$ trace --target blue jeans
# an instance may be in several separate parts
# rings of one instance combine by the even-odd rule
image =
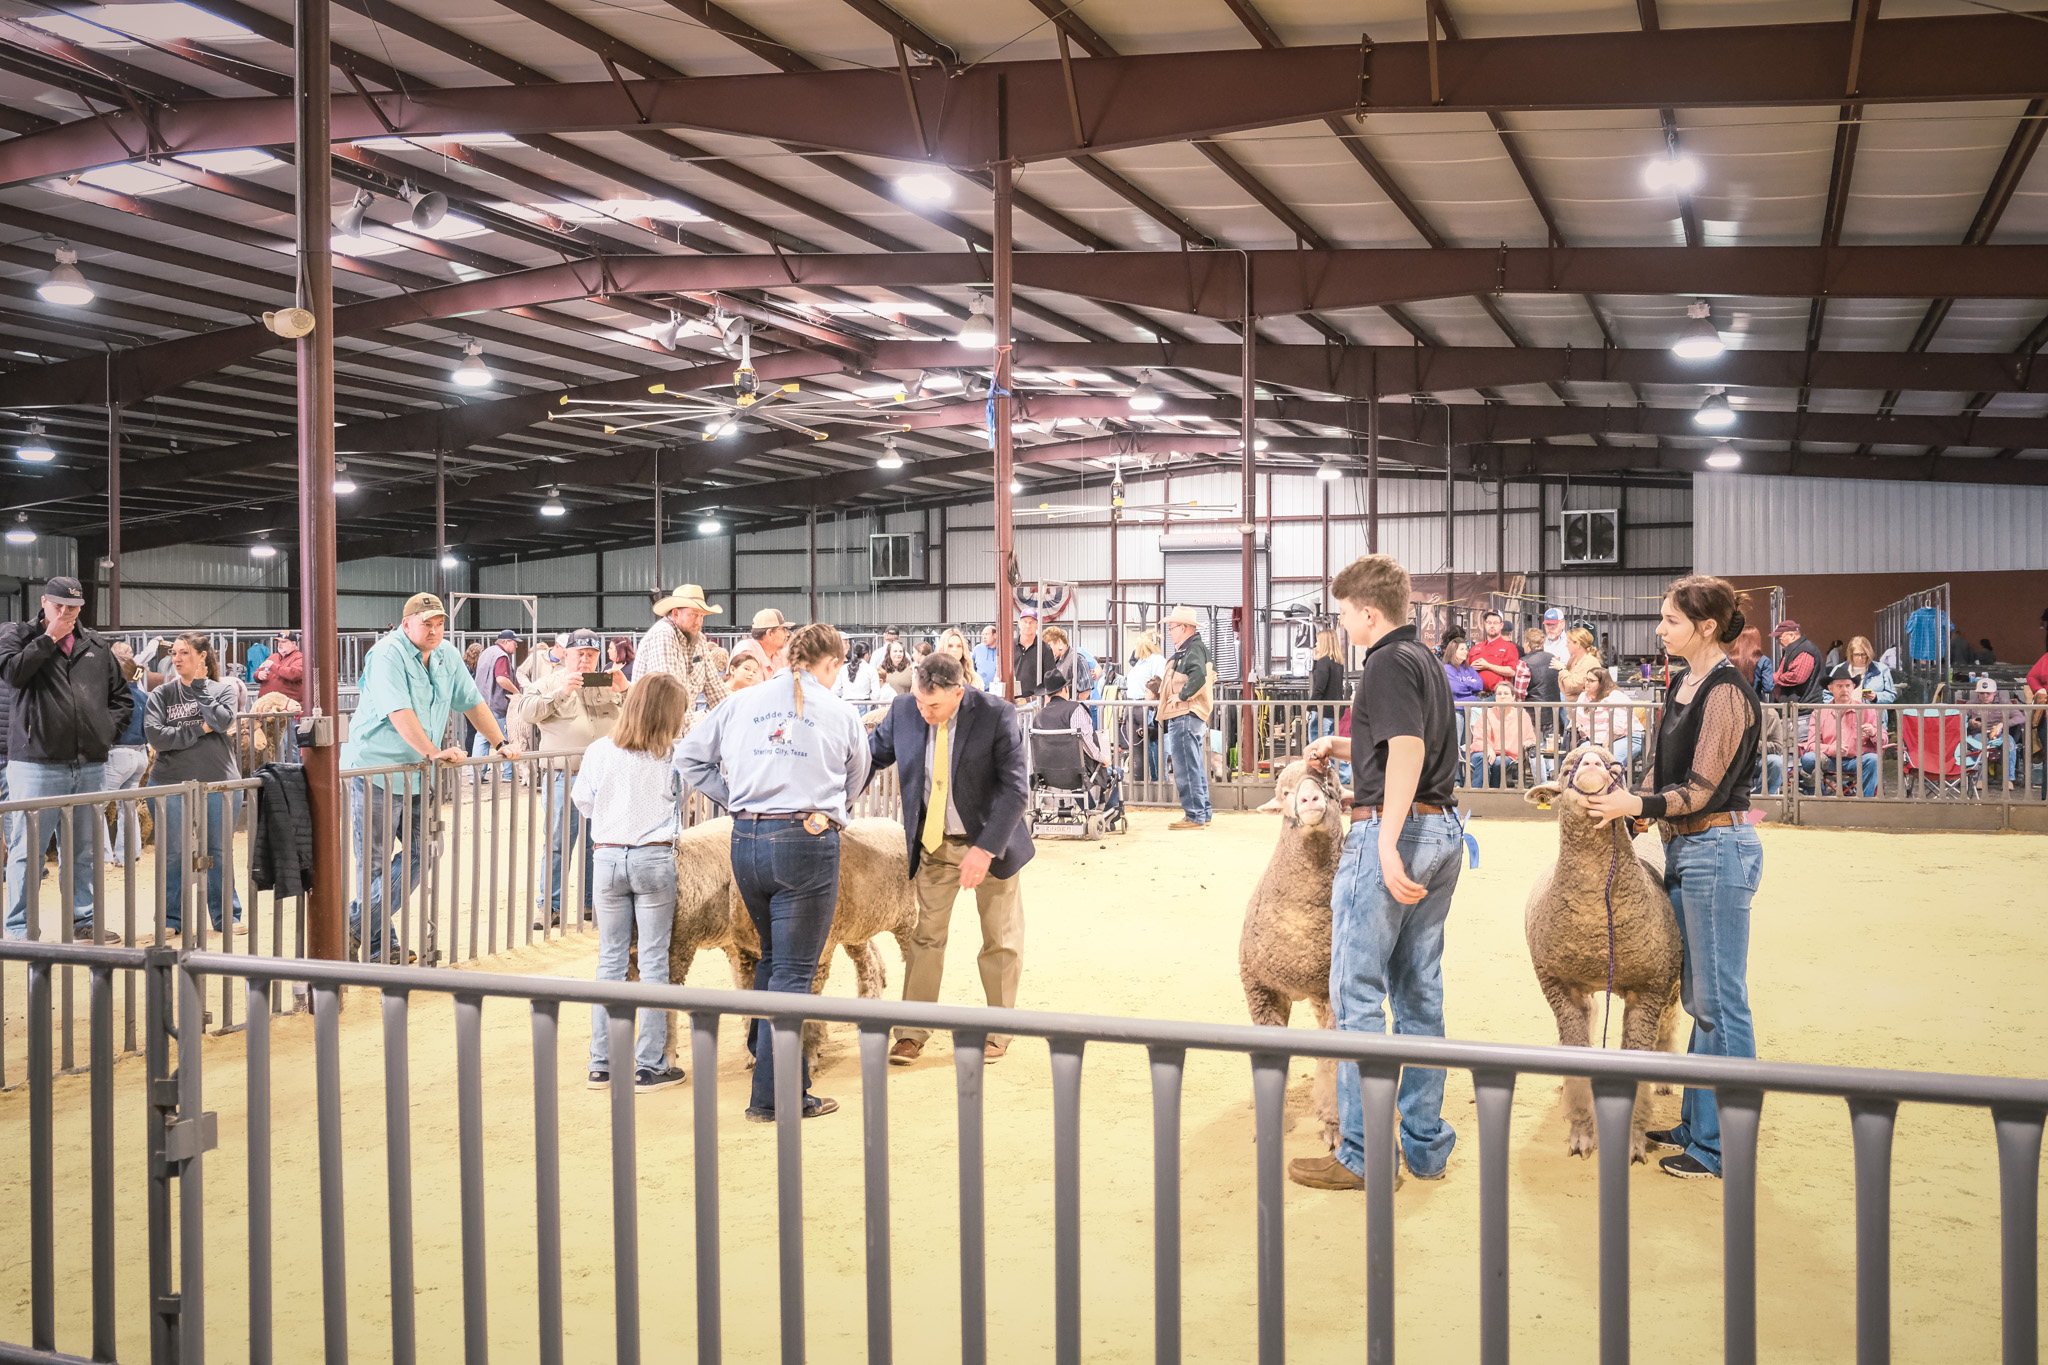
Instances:
[[[239,814],[239,793],[211,792],[206,797],[206,851],[213,863],[205,878],[206,902],[212,925],[217,930],[223,926],[223,881],[228,880],[225,853]],[[184,817],[183,796],[174,795],[164,798],[165,819],[158,842],[165,869],[165,892],[164,921],[167,932],[182,933],[183,879],[189,860],[183,853]],[[235,921],[242,920],[242,909],[237,888],[230,883],[228,889],[232,897]]]
[[[740,817],[733,827],[731,855],[735,884],[760,939],[761,956],[755,970],[753,989],[809,994],[829,937],[839,891],[840,834],[831,827],[814,836],[797,821],[758,822]],[[750,1025],[750,1045],[756,1060],[749,1109],[756,1113],[773,1113],[776,1107],[771,1029],[760,1023]],[[801,1094],[809,1098],[808,1059],[803,1060]]]
[[[1198,715],[1187,713],[1173,718],[1164,724],[1164,741],[1178,797],[1186,819],[1199,824],[1208,824],[1212,819],[1206,763],[1207,723]]]
[[[1855,764],[1859,771],[1862,797],[1868,798],[1877,796],[1880,773],[1880,763],[1877,755],[1865,753],[1856,757]],[[1830,756],[1820,767],[1821,771],[1840,780],[1851,765],[1850,758]],[[1800,755],[1801,770],[1807,774],[1816,773],[1817,757],[1813,752]]]
[[[1751,901],[1761,881],[1761,841],[1753,826],[1737,825],[1674,838],[1666,846],[1665,884],[1675,910],[1683,944],[1682,1003],[1695,1022],[1687,1052],[1699,1055],[1754,1058],[1757,1054],[1746,977]],[[1672,1139],[1717,1175],[1721,1169],[1720,1130],[1715,1092],[1710,1088],[1687,1088],[1682,1096],[1681,1119]]]
[[[491,753],[488,738],[479,730],[474,733],[470,751],[472,757],[486,757]],[[506,781],[511,781],[513,777],[513,768],[511,763],[507,762],[500,765],[500,775]],[[505,718],[501,716],[497,718],[502,732],[505,723]],[[479,771],[487,772],[487,768]]]
[[[552,774],[545,807],[540,817],[543,821],[552,820],[553,826],[548,855],[549,874],[545,895],[536,900],[536,914],[545,909],[559,918],[563,899],[563,867],[566,852],[575,846],[582,832],[584,821],[581,813],[567,797],[572,775],[558,771]],[[586,842],[582,848],[582,905],[587,912],[593,905],[593,847]]]
[[[1339,721],[1335,710],[1317,707],[1311,710],[1307,718],[1307,737],[1311,742],[1324,734],[1337,735]],[[1348,760],[1339,760],[1336,765],[1341,787],[1348,790],[1352,784],[1351,765]]]
[[[595,903],[599,942],[596,980],[624,981],[636,927],[640,981],[657,985],[669,983],[669,948],[675,912],[677,877],[673,851],[669,845],[598,849],[595,856]],[[650,1008],[639,1013],[636,1069],[661,1071],[667,1040],[667,1011]],[[608,1070],[608,1010],[593,1005],[590,1070]]]
[[[147,746],[116,746],[110,749],[104,772],[105,790],[118,792],[138,787],[148,765],[149,753]],[[129,852],[139,856],[140,846],[139,802],[131,801],[118,806],[116,823],[118,834],[108,847],[107,860],[112,867],[124,866]]]
[[[5,924],[7,936],[18,939],[27,937],[30,849],[34,847],[35,878],[42,879],[46,850],[60,841],[61,816],[53,811],[15,813],[7,831],[7,872],[8,900]],[[8,799],[18,801],[100,791],[105,787],[105,763],[77,760],[61,763],[39,763],[14,760],[6,764]],[[74,860],[72,919],[74,933],[89,933],[93,918],[93,873],[104,828],[100,807],[83,803],[71,808]]]
[[[1460,871],[1461,832],[1455,815],[1411,815],[1402,828],[1397,845],[1408,875],[1427,889],[1422,902],[1407,906],[1394,899],[1384,885],[1378,852],[1379,818],[1353,824],[1348,832],[1334,884],[1331,1000],[1338,1030],[1384,1033],[1383,1004],[1391,1004],[1394,1033],[1440,1037],[1445,1034],[1441,964],[1447,917]],[[1403,1068],[1398,1094],[1401,1150],[1409,1169],[1422,1178],[1442,1172],[1457,1139],[1454,1130],[1440,1117],[1446,1077],[1443,1069]],[[1339,1160],[1355,1173],[1364,1173],[1362,1094],[1357,1064],[1341,1062],[1338,1069]]]
[[[420,886],[425,858],[425,815],[422,796],[378,785],[366,791],[369,778],[350,778],[350,808],[353,849],[360,862],[349,907],[350,935],[362,942],[364,961],[381,960],[386,956],[387,903],[392,879],[403,879],[395,894],[402,897]],[[390,958],[402,964],[406,957],[393,924],[390,928]],[[361,900],[365,877],[371,922],[367,937],[363,932]],[[366,850],[364,839],[366,817],[370,836]],[[404,851],[394,852],[393,843],[403,841]]]

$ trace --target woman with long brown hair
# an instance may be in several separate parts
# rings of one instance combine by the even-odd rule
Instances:
[[[1608,790],[1589,799],[1589,807],[1602,822],[1643,817],[1658,821],[1666,842],[1665,879],[1683,941],[1682,995],[1694,1023],[1688,1052],[1721,1057],[1755,1057],[1756,1049],[1746,976],[1751,902],[1762,873],[1761,841],[1747,818],[1750,784],[1758,762],[1762,712],[1751,684],[1731,661],[1726,650],[1746,625],[1732,587],[1723,579],[1697,574],[1672,583],[1664,599],[1657,634],[1670,654],[1686,661],[1685,675],[1668,689],[1662,720],[1650,738],[1645,775],[1639,791],[1626,790],[1624,767]],[[1714,1090],[1689,1086],[1685,1091],[1677,1127],[1647,1134],[1652,1144],[1679,1149],[1660,1163],[1666,1173],[1686,1179],[1721,1176],[1720,1128]]]
[[[235,690],[220,677],[220,663],[208,635],[195,632],[175,637],[170,652],[171,675],[148,695],[143,731],[158,756],[149,781],[158,786],[192,782],[231,782],[241,779],[233,738],[237,703]],[[182,795],[165,798],[164,819],[159,827],[159,853],[165,865],[164,928],[172,934],[182,933],[183,878],[191,860],[181,853],[185,820]],[[206,880],[206,902],[214,929],[224,929],[223,884],[228,874],[225,853],[238,803],[215,791],[206,798],[206,850],[212,865]],[[229,885],[237,927],[241,917],[238,891]]]

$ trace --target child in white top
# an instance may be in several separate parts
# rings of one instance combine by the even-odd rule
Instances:
[[[623,981],[637,926],[641,981],[668,985],[669,949],[677,889],[673,843],[681,828],[681,783],[674,757],[691,699],[668,673],[648,673],[632,684],[612,735],[595,740],[585,752],[571,790],[571,799],[588,821],[594,856],[594,906],[599,933],[598,980]],[[647,1009],[639,1014],[634,1090],[645,1093],[683,1083],[686,1073],[666,1064],[667,1012]],[[593,1005],[588,1087],[599,1090],[610,1084],[608,1010]]]

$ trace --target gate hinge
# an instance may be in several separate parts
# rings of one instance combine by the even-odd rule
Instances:
[[[167,1127],[164,1152],[166,1162],[181,1163],[218,1148],[217,1113],[207,1110],[194,1119],[174,1119]]]

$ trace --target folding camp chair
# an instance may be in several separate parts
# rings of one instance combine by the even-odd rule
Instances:
[[[1899,752],[1902,790],[1905,795],[1970,797],[1972,784],[1962,762],[1965,721],[1960,709],[1907,709],[1901,712]]]

